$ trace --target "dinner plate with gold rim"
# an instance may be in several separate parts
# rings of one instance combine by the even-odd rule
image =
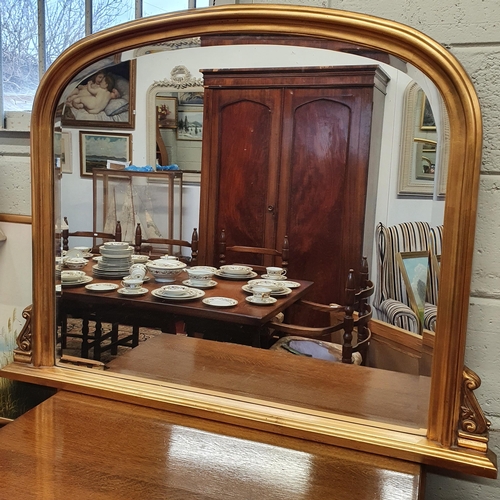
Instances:
[[[257,276],[257,273],[252,271],[248,274],[245,275],[241,274],[237,275],[233,274],[228,274],[223,272],[219,270],[217,270],[214,274],[224,279],[233,280],[246,280],[254,278]]]
[[[86,276],[78,280],[68,281],[62,281],[61,284],[63,287],[78,286],[87,284],[94,280],[93,279],[93,278],[89,276]]]
[[[204,304],[216,307],[230,307],[234,306],[238,304],[238,301],[234,299],[225,297],[208,297],[202,300]]]
[[[166,300],[183,301],[197,299],[202,297],[205,295],[205,291],[193,288],[192,289],[194,293],[187,296],[173,296],[165,295],[159,292],[159,288],[151,291],[152,295],[158,298]]]
[[[147,293],[148,289],[144,288],[139,288],[134,289],[128,288],[121,288],[117,290],[117,292],[123,295],[128,296],[134,296],[143,295]]]
[[[116,290],[118,287],[118,285],[113,283],[93,283],[85,286],[86,289],[93,292],[107,292]]]

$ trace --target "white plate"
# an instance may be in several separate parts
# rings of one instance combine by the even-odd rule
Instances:
[[[254,270],[249,266],[237,265],[224,265],[220,267],[220,271],[224,273],[224,274],[237,275],[247,275]]]
[[[184,280],[182,283],[187,286],[194,287],[194,288],[207,289],[212,288],[218,284],[215,280],[211,280],[209,281],[205,284],[194,284],[188,279],[189,280]]]
[[[92,284],[89,284],[85,286],[86,289],[93,292],[106,292],[115,290],[119,287],[118,286],[117,284],[109,283],[96,283]]]
[[[292,291],[292,290],[288,288],[282,288],[278,290],[272,290],[270,293],[271,296],[280,297],[288,295],[293,292]],[[242,288],[245,292],[252,293],[253,293],[253,287],[250,285],[246,285],[242,286]],[[266,285],[261,285],[264,286]]]
[[[232,280],[246,280],[254,278],[257,276],[257,273],[252,271],[252,272],[246,275],[234,275],[225,273],[220,270],[217,270],[214,274],[222,278]]]
[[[300,283],[292,281],[286,281],[284,282],[280,283],[286,287],[291,289],[300,287],[301,285]]]
[[[216,307],[231,307],[238,304],[238,301],[234,299],[230,298],[222,297],[209,297],[202,300],[204,304]]]
[[[72,281],[67,281],[61,282],[62,287],[76,286],[83,285],[89,283],[94,280],[93,279],[93,278],[89,276],[86,276],[82,278],[83,279]]]
[[[248,296],[250,297],[246,297],[246,301],[256,305],[269,305],[274,304],[277,300],[277,299],[273,297],[269,297],[264,299],[261,298],[257,298],[253,296]]]
[[[181,301],[197,299],[203,297],[205,294],[204,290],[192,289],[195,293],[194,294],[186,297],[180,296],[166,296],[160,293],[158,293],[160,289],[156,289],[151,292],[153,296],[163,299],[168,300]]]
[[[117,290],[117,292],[123,295],[135,296],[140,295],[146,294],[149,290],[145,288],[131,289],[125,288],[121,288]]]
[[[277,281],[282,281],[287,279],[288,278],[284,275],[278,276],[269,276],[268,274],[264,274],[260,276],[264,279],[265,279]]]

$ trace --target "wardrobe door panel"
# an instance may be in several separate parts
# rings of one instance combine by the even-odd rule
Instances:
[[[249,90],[230,90],[214,91],[217,112],[216,136],[213,143],[217,179],[214,185],[213,195],[216,200],[214,217],[215,223],[215,249],[221,229],[226,229],[227,245],[267,246],[274,244],[276,229],[276,213],[268,208],[276,205],[277,197],[280,127],[276,124],[281,121],[280,113],[281,97],[279,91],[269,91],[265,89]],[[232,256],[228,255],[228,263]]]
[[[284,121],[284,146],[282,160],[283,181],[282,187],[288,191],[283,197],[283,211],[287,214],[286,225],[292,250],[290,254],[290,275],[302,279],[310,279],[316,284],[309,298],[325,303],[332,302],[343,303],[346,277],[349,268],[358,269],[361,259],[370,134],[369,125],[371,121],[371,101],[353,93],[344,89],[295,89],[285,91],[284,115],[290,119]]]

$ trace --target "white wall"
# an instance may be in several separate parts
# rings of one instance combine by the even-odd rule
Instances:
[[[194,78],[203,78],[200,69],[210,68],[243,67],[286,67],[298,65],[309,66],[329,66],[361,64],[373,64],[372,60],[347,54],[312,48],[262,45],[258,46],[240,46],[236,49],[229,46],[195,48],[153,53],[137,59],[136,107],[136,126],[133,132],[133,148],[132,163],[138,166],[148,165],[147,134],[151,129],[147,121],[152,119],[151,110],[147,110],[148,95],[154,82],[169,79],[171,70],[178,65],[186,66]],[[413,78],[424,88],[428,88],[428,79],[414,68],[410,68],[411,77],[385,64],[380,65],[390,77],[385,104],[380,166],[376,221],[389,225],[408,220],[415,220],[415,213],[420,218],[436,224],[442,223],[444,202],[427,199],[403,198],[397,196],[397,189],[403,102],[406,87]],[[80,178],[79,131],[68,129],[72,138],[73,174],[63,174],[62,205],[62,215],[69,217],[71,229],[92,228],[92,183],[90,177]],[[193,227],[198,227],[199,199],[199,185],[186,185],[184,192],[183,221],[183,238],[189,240]],[[376,266],[374,260],[370,266],[374,278]]]

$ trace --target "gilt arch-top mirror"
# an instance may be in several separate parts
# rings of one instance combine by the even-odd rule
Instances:
[[[463,365],[481,147],[481,118],[477,98],[470,80],[456,59],[441,46],[416,30],[382,19],[329,9],[270,6],[235,6],[204,9],[139,20],[99,33],[72,46],[52,65],[42,81],[34,104],[32,128],[34,302],[29,340],[20,347],[29,363],[14,363],[3,370],[6,376],[108,396],[188,413],[291,434],[362,449],[368,449],[426,463],[434,463],[487,475],[494,474],[494,460],[488,450],[484,430],[463,429],[460,407],[463,403]],[[428,403],[422,411],[423,429],[399,427],[370,413],[368,391],[363,396],[356,416],[343,414],[341,410],[317,411],[304,404],[295,406],[249,394],[229,393],[223,389],[207,390],[166,381],[144,379],[140,374],[124,376],[57,363],[55,346],[56,308],[54,265],[54,243],[58,229],[52,222],[63,216],[53,194],[56,178],[53,162],[54,117],[68,85],[86,68],[118,54],[135,54],[155,46],[162,48],[152,58],[164,51],[161,44],[206,37],[269,36],[286,37],[292,34],[295,38],[351,45],[370,51],[381,51],[400,61],[409,61],[421,78],[419,85],[432,84],[436,90],[427,92],[439,117],[440,95],[449,121],[448,177],[444,215],[444,233],[439,284],[439,313],[436,327],[431,377],[425,390]],[[115,127],[111,133],[119,137],[134,132],[132,149],[140,152],[138,163],[147,164],[153,157],[151,135],[134,134],[139,127],[152,131],[147,108],[157,94],[168,100],[177,89],[159,84],[157,93],[147,94],[154,82],[141,83],[138,71],[136,86],[136,107],[130,107],[129,127]],[[180,65],[194,48],[179,49],[159,80],[170,77],[177,57]],[[375,400],[384,388],[370,387],[369,372],[359,372]],[[349,368],[359,367],[331,366],[332,378]],[[397,402],[389,399],[388,413],[397,411]],[[224,68],[207,59],[207,66],[197,69]],[[96,131],[84,124],[81,129],[85,134]],[[206,47],[223,53],[228,47]],[[470,447],[481,452],[471,459]],[[394,380],[403,375],[391,372]]]

